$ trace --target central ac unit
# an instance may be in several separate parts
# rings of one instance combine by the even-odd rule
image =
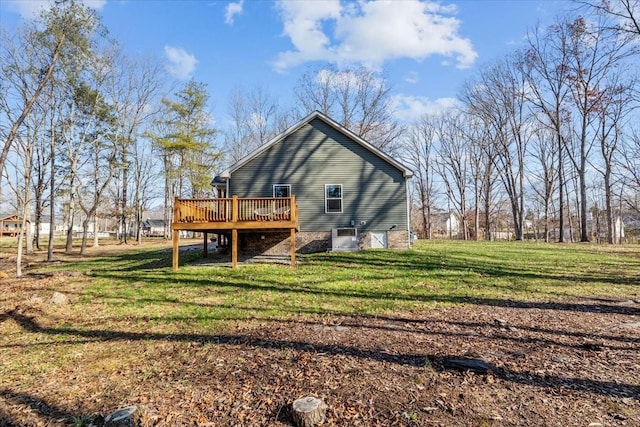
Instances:
[[[332,251],[353,251],[358,250],[357,229],[355,228],[336,228],[332,230]]]

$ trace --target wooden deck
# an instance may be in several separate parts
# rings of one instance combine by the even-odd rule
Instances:
[[[201,199],[175,199],[172,227],[173,231],[173,270],[177,271],[178,267],[179,241],[179,232],[183,230],[204,232],[204,249],[206,257],[207,233],[222,232],[231,232],[232,257],[232,268],[237,266],[238,250],[237,252],[238,231],[261,231],[290,230],[291,236],[291,265],[295,266],[295,234],[298,229],[298,214],[294,196],[287,198],[239,198],[235,196],[231,198]]]

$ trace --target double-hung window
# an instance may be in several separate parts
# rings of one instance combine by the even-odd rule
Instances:
[[[342,213],[343,209],[343,199],[342,184],[325,184],[325,213]]]
[[[273,185],[273,197],[276,198],[286,198],[291,197],[291,185],[289,184],[277,184]]]

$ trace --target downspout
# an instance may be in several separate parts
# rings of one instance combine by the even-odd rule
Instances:
[[[413,247],[412,246],[411,233],[411,220],[410,222],[411,216],[410,206],[409,179],[405,176],[405,191],[407,214],[407,236],[409,244],[409,248]]]

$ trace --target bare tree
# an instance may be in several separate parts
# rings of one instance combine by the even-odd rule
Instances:
[[[434,165],[444,184],[449,202],[453,205],[462,225],[462,236],[463,240],[468,240],[468,229],[467,210],[468,206],[467,185],[470,179],[469,170],[469,157],[467,141],[463,131],[465,117],[461,111],[457,111],[450,114],[440,116],[437,122],[436,133],[438,138],[437,155]]]
[[[575,114],[574,127],[575,138],[571,138],[574,143],[568,153],[576,171],[579,182],[580,214],[580,240],[584,242],[589,240],[587,225],[588,202],[587,197],[587,168],[594,139],[591,130],[595,112],[600,104],[605,93],[602,89],[606,84],[607,77],[613,70],[629,53],[624,47],[624,43],[613,33],[598,25],[592,27],[585,19],[579,18],[568,25],[570,40],[568,62],[570,87]]]
[[[15,106],[16,111],[20,112],[17,117],[9,119],[10,129],[4,138],[4,145],[0,154],[0,182],[7,157],[14,140],[17,136],[20,128],[32,110],[36,101],[39,97],[50,79],[56,66],[61,59],[77,56],[82,56],[90,50],[90,38],[93,32],[98,27],[99,22],[93,10],[76,1],[72,0],[65,2],[58,2],[41,16],[41,30],[36,23],[30,24],[15,38],[3,37],[3,45],[15,47],[3,51],[2,63],[8,65],[12,73],[24,73],[20,66],[23,62],[19,57],[20,53],[25,52],[39,62],[38,69],[43,71],[37,74],[32,73],[28,88],[36,88],[26,97],[21,98],[21,103]]]
[[[617,163],[620,170],[621,180],[625,185],[622,186],[628,190],[621,193],[621,197],[626,207],[640,213],[640,134],[637,129],[622,135],[623,140],[621,146],[621,154]]]
[[[281,121],[287,118],[280,112],[277,99],[273,96],[262,86],[258,86],[251,90],[246,90],[242,88],[237,88],[232,92],[229,100],[228,113],[232,121],[231,129],[225,133],[225,151],[232,162],[236,162],[267,142],[282,130]]]
[[[482,203],[484,208],[485,239],[490,239],[490,215],[493,189],[497,178],[495,173],[494,160],[496,153],[491,124],[486,121],[486,117],[472,114],[466,110],[461,130],[467,141],[470,186],[473,192],[473,226],[474,232],[473,239],[478,241],[480,233],[480,208]]]
[[[17,145],[16,150],[18,154],[17,159],[21,164],[14,165],[16,175],[14,190],[18,204],[18,211],[22,217],[20,231],[18,237],[18,243],[16,263],[16,277],[22,277],[22,262],[23,246],[26,240],[27,248],[27,253],[33,253],[31,242],[31,208],[32,200],[31,187],[32,183],[31,181],[33,154],[35,143],[34,141],[38,139],[41,128],[41,118],[36,115],[31,115],[24,123],[30,123],[25,126],[25,132],[16,134]]]
[[[299,108],[306,113],[317,110],[331,117],[345,127],[371,143],[378,148],[388,152],[393,151],[395,143],[404,130],[393,117],[390,93],[391,88],[387,85],[386,80],[369,69],[363,68],[339,70],[332,67],[313,72],[307,72],[301,78],[295,90]]]
[[[151,126],[151,122],[160,109],[154,107],[163,85],[165,75],[161,64],[156,59],[148,57],[132,59],[119,52],[116,59],[118,66],[117,72],[113,73],[108,84],[108,93],[113,102],[116,120],[116,127],[114,135],[114,140],[118,150],[118,178],[120,191],[117,197],[116,205],[119,210],[118,216],[119,222],[120,238],[123,243],[127,243],[128,233],[129,214],[137,208],[130,206],[129,194],[130,186],[131,148],[136,144],[136,140],[144,133],[146,126]],[[134,192],[143,190],[133,188]]]
[[[640,37],[640,0],[573,0],[580,5],[610,19],[610,23],[605,24],[608,28],[612,29],[618,33],[631,38],[635,38]]]
[[[495,153],[493,160],[510,201],[513,224],[516,240],[523,240],[524,208],[525,157],[527,145],[531,137],[530,117],[528,112],[526,92],[527,88],[525,76],[522,72],[522,58],[515,54],[481,71],[478,82],[467,86],[462,96],[472,114],[482,118],[484,122],[490,124],[494,138]]]
[[[622,76],[616,72],[612,72],[601,90],[605,91],[600,98],[600,103],[596,108],[594,112],[597,118],[594,124],[594,132],[600,148],[601,162],[597,162],[594,166],[602,175],[605,198],[605,208],[607,232],[607,240],[609,244],[619,243],[617,237],[621,233],[615,229],[613,194],[613,182],[615,158],[619,153],[619,143],[621,139],[626,119],[633,110],[638,107],[634,80],[622,81]]]
[[[136,242],[140,243],[142,240],[142,231],[143,215],[146,210],[149,209],[151,200],[160,195],[158,190],[160,186],[156,185],[158,178],[158,171],[154,165],[155,161],[152,154],[150,144],[145,139],[138,139],[132,148],[132,166],[133,190],[133,201],[135,226],[135,234]]]
[[[412,182],[418,194],[420,211],[422,223],[423,238],[432,239],[432,219],[431,217],[435,195],[434,176],[435,172],[433,164],[434,160],[434,148],[436,137],[435,116],[423,116],[414,126],[410,128],[406,138],[403,152],[405,156],[406,163],[411,167],[414,172],[414,178]]]
[[[555,144],[554,151],[556,155],[556,174],[548,174],[552,169],[545,169],[545,190],[554,186],[546,180],[557,174],[558,208],[559,231],[558,236],[558,242],[564,242],[565,216],[565,181],[564,170],[566,147],[566,136],[570,116],[568,103],[569,95],[569,75],[570,21],[562,20],[542,31],[538,27],[528,35],[529,45],[525,52],[524,69],[529,88],[528,99],[537,110],[541,111],[545,118],[542,122],[551,129]],[[547,165],[548,159],[543,159],[542,164]],[[546,145],[537,147],[546,151]]]
[[[557,150],[561,149],[561,145],[557,145],[557,135],[554,130],[545,124],[540,123],[535,129],[535,135],[529,148],[530,157],[538,160],[528,165],[526,177],[535,194],[542,204],[544,220],[544,241],[549,243],[550,239],[551,224],[550,222],[553,199],[553,194],[557,184],[558,171],[555,165],[555,159],[557,156]]]

